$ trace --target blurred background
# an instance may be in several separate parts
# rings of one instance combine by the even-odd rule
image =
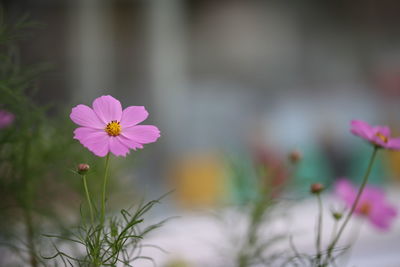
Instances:
[[[14,0],[3,2],[8,21],[27,13],[35,21],[42,23],[44,27],[34,32],[34,39],[23,43],[21,60],[26,64],[39,61],[53,63],[54,69],[40,78],[37,99],[42,104],[54,104],[51,112],[59,112],[68,106],[64,104],[90,103],[97,95],[110,94],[122,101],[123,105],[145,105],[151,113],[149,122],[159,125],[163,133],[163,142],[156,147],[160,159],[186,158],[188,154],[217,153],[222,150],[240,150],[254,143],[261,143],[279,154],[295,148],[302,149],[306,148],[334,159],[329,167],[335,176],[346,175],[350,146],[355,141],[348,133],[349,119],[359,118],[375,123],[399,124],[400,69],[398,25],[400,21],[397,12],[400,6],[396,1],[343,1],[325,2],[308,0],[294,3],[289,1],[198,1],[194,0],[110,1],[87,0],[79,1]]]
[[[103,94],[111,94],[122,102],[123,106],[144,105],[151,115],[145,124],[155,124],[161,129],[162,137],[156,144],[149,145],[135,156],[135,181],[137,188],[145,188],[148,196],[156,196],[172,188],[176,188],[171,207],[197,208],[214,207],[224,204],[241,203],[252,196],[252,181],[248,177],[254,175],[253,165],[268,164],[277,169],[276,182],[280,183],[290,176],[285,170],[288,154],[296,148],[303,156],[294,179],[295,195],[304,195],[313,181],[320,181],[329,184],[338,177],[345,176],[355,180],[360,179],[369,154],[370,147],[349,133],[349,120],[361,119],[373,124],[389,124],[396,133],[400,133],[400,2],[371,0],[337,1],[306,0],[302,1],[208,0],[2,0],[5,18],[10,24],[24,14],[43,25],[31,33],[33,37],[21,43],[21,63],[28,65],[37,62],[50,62],[53,67],[37,79],[38,91],[34,96],[36,104],[49,106],[48,116],[67,116],[72,106],[82,103],[90,106],[93,99]],[[384,152],[371,178],[372,182],[395,185],[400,177],[399,153]],[[130,167],[125,175],[132,180]]]

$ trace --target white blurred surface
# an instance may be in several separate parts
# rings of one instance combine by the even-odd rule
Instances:
[[[234,255],[229,253],[229,247],[232,253],[235,246],[225,234],[229,232],[238,234],[239,232],[243,233],[245,222],[244,217],[238,213],[226,210],[223,217],[230,223],[226,224],[212,215],[203,213],[184,213],[180,218],[172,220],[154,234],[146,243],[155,244],[167,250],[168,254],[152,249],[144,249],[143,254],[153,257],[158,266],[162,266],[171,261],[179,259],[191,266],[233,266]],[[368,222],[360,218],[356,218],[351,221],[341,240],[340,245],[346,245],[356,229],[360,228],[358,240],[348,254],[338,261],[338,266],[343,267],[347,266],[370,267],[400,267],[400,219],[396,218],[390,231],[386,232],[379,231]],[[264,232],[268,234],[288,233],[288,237],[276,245],[276,249],[287,249],[289,245],[289,235],[293,235],[293,240],[300,253],[308,253],[313,254],[315,250],[314,240],[315,240],[314,230],[317,213],[317,204],[315,200],[310,198],[293,205],[285,216],[279,219],[269,227],[264,228]],[[341,208],[340,202],[325,196],[324,201],[325,208],[324,221],[323,244],[328,244],[333,226],[329,211],[331,207]],[[390,193],[391,200],[399,209],[400,192],[397,190]],[[142,262],[140,266],[152,266],[152,262]]]

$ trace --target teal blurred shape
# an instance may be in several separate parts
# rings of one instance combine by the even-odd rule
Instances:
[[[333,172],[329,163],[329,160],[323,152],[317,145],[311,143],[299,149],[302,153],[303,156],[301,161],[294,167],[290,191],[298,196],[305,196],[309,194],[310,186],[314,183],[320,183],[326,186],[326,187],[330,185],[333,179]]]
[[[356,145],[354,150],[352,150],[349,174],[347,178],[358,184],[360,184],[363,178],[373,151],[373,146],[368,143],[363,143],[359,145]],[[384,155],[387,151],[380,149],[375,159],[368,181],[369,184],[373,184],[380,185],[384,183],[387,179],[388,171],[384,164]]]

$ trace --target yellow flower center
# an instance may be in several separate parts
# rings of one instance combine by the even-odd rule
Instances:
[[[371,203],[365,202],[361,204],[360,209],[360,213],[364,215],[368,215],[369,214],[371,210],[371,205],[369,204]]]
[[[374,134],[381,139],[384,143],[387,143],[388,141],[388,137],[384,135],[383,134],[378,132],[379,133]]]
[[[121,127],[120,123],[117,121],[110,121],[112,122],[108,123],[105,129],[109,136],[118,136],[120,133],[122,128]]]

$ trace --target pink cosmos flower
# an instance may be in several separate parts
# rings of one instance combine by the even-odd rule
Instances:
[[[375,186],[370,185],[366,185],[354,212],[354,214],[365,217],[377,228],[381,230],[389,230],[391,221],[397,216],[397,212],[396,208],[387,202],[386,200],[384,191],[380,188]],[[357,189],[346,179],[343,178],[338,180],[335,184],[335,194],[344,201],[349,208],[351,208],[355,200],[357,193]]]
[[[12,124],[15,118],[14,114],[11,113],[5,110],[0,110],[0,129],[3,128],[7,127]]]
[[[374,145],[383,148],[395,150],[400,150],[400,138],[392,138],[390,129],[386,126],[372,126],[365,122],[360,120],[351,120],[351,131],[353,134],[365,139]]]
[[[119,101],[110,95],[106,95],[95,99],[92,105],[93,109],[85,105],[80,104],[73,108],[70,117],[73,122],[81,126],[74,131],[74,139],[79,140],[81,144],[87,148],[96,155],[100,157],[104,157],[110,152],[117,156],[125,156],[129,153],[129,149],[143,148],[143,144],[155,142],[160,136],[160,132],[158,128],[152,125],[137,125],[148,117],[148,113],[143,106],[130,106],[123,110]]]

